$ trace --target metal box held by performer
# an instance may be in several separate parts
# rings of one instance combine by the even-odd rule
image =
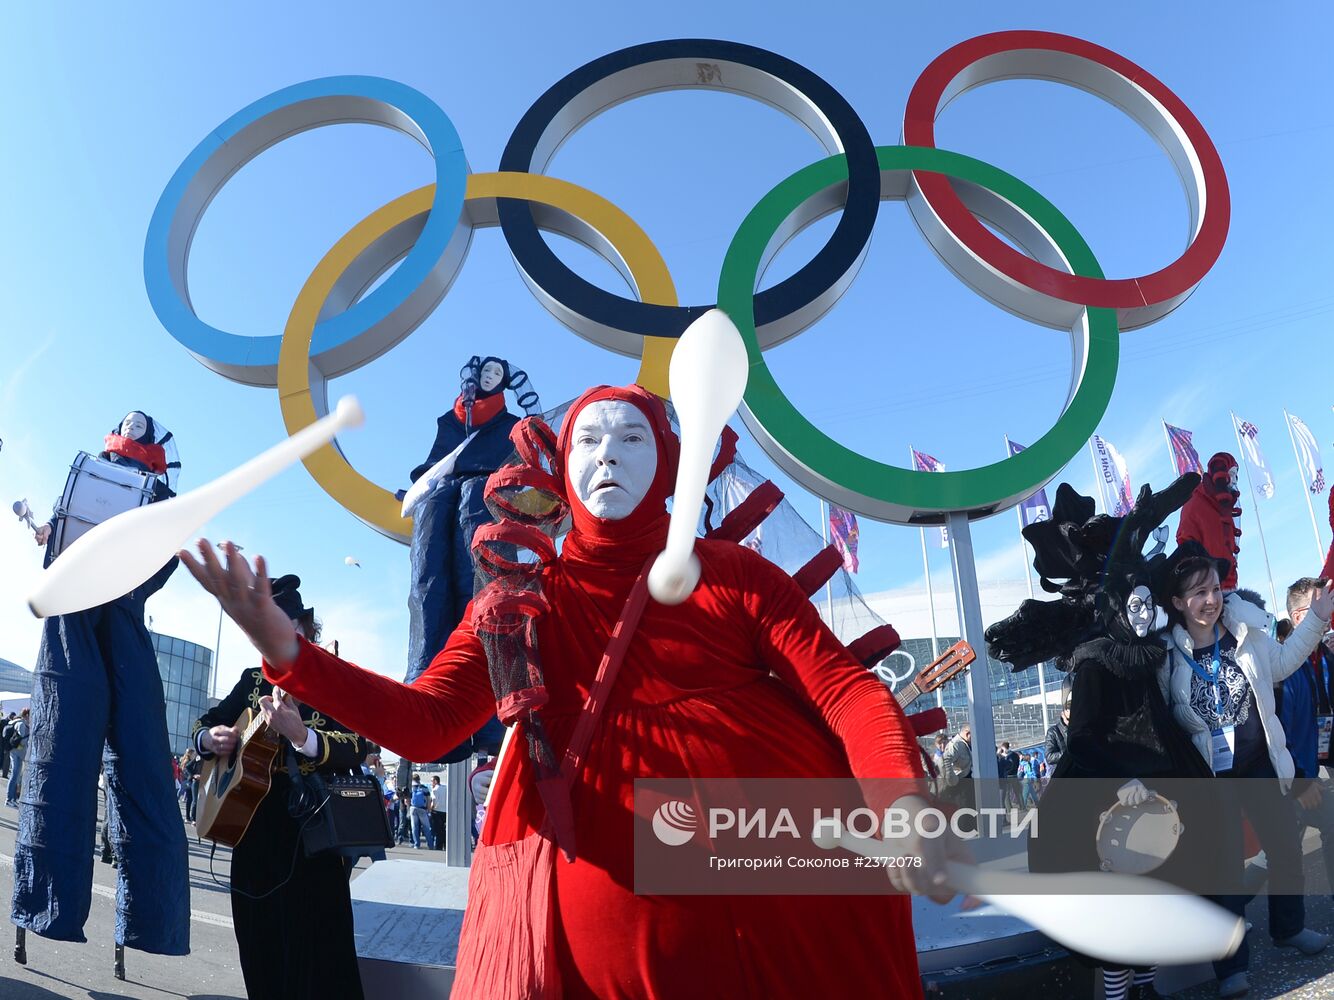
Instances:
[[[92,527],[118,514],[150,503],[154,497],[153,475],[111,462],[85,452],[80,452],[72,463],[63,494],[56,508],[57,521],[54,531],[53,558],[59,555]]]
[[[1047,997],[1053,1000],[1095,996],[1094,970],[1080,964],[1063,949],[1052,946],[1036,952],[999,957],[974,965],[957,967],[926,973],[921,978],[926,1000],[1012,1000],[1019,997]]]

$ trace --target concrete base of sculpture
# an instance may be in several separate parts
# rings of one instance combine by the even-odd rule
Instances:
[[[458,939],[467,898],[468,870],[424,861],[392,860],[374,863],[351,884],[356,943],[366,1000],[401,1000],[405,996],[447,997],[454,978]],[[958,898],[943,907],[918,898],[912,906],[922,976],[945,981],[983,971],[1002,979],[1010,970],[1047,962],[1059,966],[1064,956],[1046,937],[1020,921],[987,906],[964,913]],[[1080,974],[1061,968],[1049,972],[1055,980]]]
[[[351,883],[355,939],[366,1000],[398,1000],[410,996],[447,997],[453,984],[458,942],[466,903],[469,870],[430,862],[393,859],[375,863]]]

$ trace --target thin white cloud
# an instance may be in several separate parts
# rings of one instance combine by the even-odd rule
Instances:
[[[14,398],[17,388],[55,342],[57,338],[56,332],[52,329],[42,340],[15,368],[4,382],[3,387],[0,391],[0,406],[7,406],[10,400]]]

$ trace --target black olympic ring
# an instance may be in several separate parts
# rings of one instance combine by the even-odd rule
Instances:
[[[559,146],[585,122],[617,102],[647,93],[692,87],[739,93],[768,103],[800,120],[834,153],[846,153],[848,176],[846,206],[828,242],[810,261],[784,281],[755,295],[753,314],[765,348],[796,335],[832,306],[838,294],[855,275],[867,249],[880,203],[880,183],[876,149],[865,125],[838,90],[810,70],[770,51],[734,42],[704,39],[674,39],[628,47],[586,63],[550,87],[521,118],[502,153],[499,170],[542,174]],[[499,224],[516,263],[534,288],[569,310],[607,328],[636,335],[678,338],[689,324],[713,306],[663,306],[622,298],[585,280],[567,267],[545,243],[528,202],[497,198]],[[651,86],[638,85],[627,95],[616,90],[616,74],[658,62],[662,72]],[[721,88],[723,66],[742,77]],[[797,107],[782,101],[794,92],[805,102]]]

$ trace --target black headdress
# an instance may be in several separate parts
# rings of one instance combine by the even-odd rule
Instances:
[[[530,415],[540,414],[541,410],[538,394],[531,389],[528,375],[523,370],[512,368],[508,360],[494,356],[472,356],[460,371],[462,393],[466,402],[502,394],[507,389],[513,391],[520,406]],[[504,373],[501,382],[490,390],[483,390],[480,385],[481,371],[487,363],[495,363],[501,366]]]
[[[1144,485],[1131,512],[1123,517],[1096,515],[1094,500],[1061,483],[1050,519],[1024,527],[1023,534],[1035,550],[1034,564],[1044,591],[1061,595],[1058,601],[1025,600],[1012,616],[990,627],[985,635],[990,655],[1018,670],[1053,659],[1061,669],[1071,669],[1071,654],[1083,643],[1103,636],[1122,649],[1158,655],[1163,648],[1154,638],[1138,639],[1124,617],[1125,601],[1137,586],[1151,587],[1153,568],[1163,557],[1146,560],[1142,551],[1154,528],[1184,504],[1200,480],[1191,472],[1158,494]]]

